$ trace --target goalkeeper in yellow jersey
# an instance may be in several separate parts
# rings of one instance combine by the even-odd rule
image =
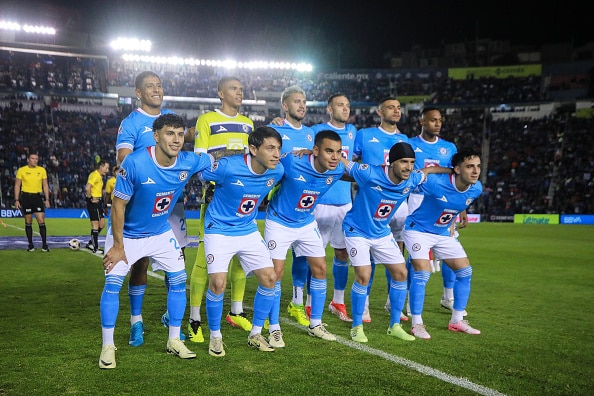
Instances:
[[[223,157],[245,153],[248,146],[248,136],[254,129],[253,121],[247,117],[240,114],[239,109],[243,101],[243,85],[237,77],[222,77],[218,84],[218,96],[222,104],[220,108],[202,115],[198,118],[195,129],[195,141],[194,152],[199,153],[209,153],[217,160]],[[201,321],[201,306],[208,282],[208,278],[203,243],[200,241],[194,266],[192,270],[190,281],[190,313],[188,329],[189,339],[194,342],[204,342]],[[248,331],[253,327],[243,310],[243,301],[246,283],[245,274],[236,256],[233,256],[228,275],[231,287],[231,308],[226,317],[227,322],[233,326]],[[201,206],[199,228],[200,238],[204,237],[204,216],[215,187],[211,183],[204,188],[203,202]]]

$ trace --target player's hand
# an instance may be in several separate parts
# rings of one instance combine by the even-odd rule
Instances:
[[[46,208],[50,208],[50,202],[49,200],[45,200],[45,206]]]
[[[313,153],[313,151],[308,149],[303,149],[299,150],[295,150],[290,152],[300,158],[305,155],[308,155]]]
[[[204,203],[208,204],[209,203],[211,202],[214,194],[215,185],[211,183],[208,183],[205,190],[204,197]]]
[[[271,122],[271,124],[278,126],[282,126],[284,123],[284,119],[280,117],[275,117]]]
[[[458,227],[459,229],[464,228],[466,227],[468,223],[468,219],[467,212],[465,211],[459,213],[459,217],[460,221]]]
[[[108,250],[103,259],[103,263],[104,269],[106,274],[110,272],[115,266],[118,262],[123,261],[127,264],[128,263],[123,246],[120,248],[114,246]]]

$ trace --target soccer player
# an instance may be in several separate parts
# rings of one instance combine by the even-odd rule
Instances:
[[[194,358],[196,354],[188,349],[180,338],[180,330],[186,304],[186,274],[183,254],[168,221],[169,213],[190,177],[195,173],[212,166],[213,158],[207,154],[201,155],[181,151],[184,141],[184,119],[174,114],[165,114],[156,119],[152,128],[156,145],[129,154],[121,165],[115,187],[112,208],[112,238],[106,238],[106,253],[103,259],[105,271],[105,283],[100,302],[103,345],[98,366],[103,369],[116,368],[114,334],[119,307],[119,294],[126,275],[141,257],[150,257],[153,271],[162,270],[168,280],[167,309],[169,316],[169,334],[166,351],[184,359]]]
[[[405,332],[400,323],[407,292],[407,272],[402,252],[388,226],[401,204],[405,202],[412,189],[425,182],[429,173],[449,173],[451,169],[439,167],[426,168],[422,171],[413,171],[415,156],[413,149],[408,143],[402,142],[393,145],[389,150],[388,161],[389,165],[372,165],[347,162],[346,170],[359,186],[352,208],[346,215],[343,222],[343,229],[351,261],[355,271],[355,278],[351,292],[353,322],[350,335],[353,341],[364,343],[368,341],[363,328],[363,316],[372,269],[370,257],[377,263],[383,263],[391,276],[388,290],[391,309],[387,334],[411,342],[416,338]]]
[[[309,149],[312,149],[314,140],[314,132],[308,127],[302,124],[306,114],[306,95],[303,89],[298,86],[289,86],[283,92],[281,96],[281,107],[285,115],[285,119],[280,122],[269,124],[281,134],[283,141],[283,154],[293,151]],[[290,316],[294,317],[301,326],[309,326],[310,323],[305,311],[304,302],[304,290],[308,275],[308,264],[304,256],[300,257],[296,256],[292,248],[292,269],[293,289],[292,300],[289,304],[287,310]]]
[[[347,312],[344,295],[348,279],[348,257],[344,235],[342,231],[342,223],[345,215],[352,206],[351,187],[351,181],[340,180],[325,194],[319,198],[313,213],[315,218],[325,247],[329,243],[334,251],[332,270],[334,281],[333,297],[327,308],[342,321],[348,322],[352,321]],[[338,93],[328,97],[326,110],[331,119],[327,122],[314,125],[310,128],[316,133],[323,130],[333,130],[340,136],[342,143],[342,157],[348,160],[352,159],[354,142],[357,131],[356,127],[348,122],[350,114],[350,102],[346,94]],[[308,300],[306,304],[306,311],[311,308],[310,294],[308,288]]]
[[[443,123],[443,119],[439,108],[429,106],[422,109],[420,118],[421,134],[408,140],[416,152],[415,168],[418,169],[437,165],[446,167],[450,167],[452,157],[457,151],[457,147],[452,143],[440,137],[441,128]],[[455,278],[454,272],[448,266],[442,267],[443,290],[443,294],[440,302],[442,307],[451,311],[454,302],[453,289]],[[424,196],[415,190],[409,197],[409,205],[408,212],[411,213],[418,207]],[[439,271],[439,258],[434,256],[430,250],[430,261],[432,272]],[[459,216],[460,220],[459,228],[464,228],[467,224],[467,218],[466,211],[462,211]],[[466,317],[466,310],[464,314]]]
[[[274,194],[268,205],[265,226],[265,237],[276,272],[275,301],[270,314],[270,333],[280,329],[279,318],[280,313],[281,285],[287,251],[292,246],[296,256],[305,256],[312,272],[310,289],[312,296],[311,314],[308,329],[309,335],[333,342],[337,338],[327,331],[322,321],[327,286],[325,250],[313,213],[318,198],[328,191],[344,174],[344,165],[340,162],[342,143],[340,137],[336,132],[328,130],[316,134],[312,154],[299,156],[287,152],[280,160],[284,167],[284,175],[280,183],[280,188]]]
[[[221,102],[221,108],[201,115],[197,120],[195,128],[194,152],[199,153],[209,153],[217,160],[226,156],[246,153],[248,145],[248,137],[254,128],[253,121],[239,112],[244,96],[242,83],[237,77],[229,76],[220,79],[218,85],[218,96]],[[204,243],[199,243],[198,250],[190,279],[190,312],[188,328],[189,338],[192,342],[204,342],[204,338],[201,324],[201,306],[208,279],[206,257],[204,253]],[[244,312],[243,305],[246,283],[245,273],[236,256],[232,261],[229,270],[229,275],[231,287],[231,306],[225,320],[233,326],[250,332],[252,325]],[[215,184],[208,183],[204,192],[199,223],[199,233],[204,236],[205,215]]]
[[[380,117],[380,125],[376,127],[363,128],[357,132],[353,150],[353,159],[362,163],[372,165],[388,165],[389,153],[392,146],[399,142],[408,142],[408,137],[399,130],[397,124],[400,121],[402,114],[400,101],[394,97],[388,97],[381,99],[378,105],[377,113]],[[403,241],[401,232],[408,212],[406,202],[400,205],[397,212],[392,219],[390,225],[396,241],[401,251],[403,251]],[[369,297],[367,297],[363,317],[363,322],[371,323],[371,318],[369,310]],[[372,272],[368,288],[368,296],[371,289],[375,271],[375,264],[372,257]],[[387,283],[390,284],[390,273],[386,268],[386,273]],[[401,320],[409,320],[405,314],[401,315]]]
[[[206,296],[206,311],[210,333],[209,354],[216,357],[225,356],[220,326],[223,310],[223,302],[230,260],[234,256],[238,257],[242,268],[246,275],[253,274],[257,277],[259,283],[254,300],[254,313],[253,324],[248,340],[248,345],[261,351],[270,352],[276,347],[284,347],[281,330],[271,334],[268,342],[261,333],[264,322],[270,311],[274,300],[276,274],[267,247],[257,226],[256,219],[259,205],[283,175],[283,166],[279,163],[282,143],[281,136],[272,127],[262,126],[255,129],[249,136],[249,154],[228,156],[218,160],[211,169],[203,171],[199,176],[202,180],[215,182],[216,186],[212,200],[209,204],[205,216],[204,248],[208,264],[209,286]]]
[[[164,93],[160,77],[152,71],[145,71],[138,74],[135,79],[135,93],[140,102],[140,106],[129,114],[121,123],[119,128],[116,142],[117,158],[117,165],[120,165],[126,156],[131,153],[155,145],[153,129],[153,123],[162,114],[173,114],[172,111],[162,108],[163,97]],[[149,262],[148,258],[140,257],[140,263],[132,266],[130,275],[128,292],[130,300],[130,308],[131,314],[130,318],[131,326],[129,344],[133,346],[141,346],[144,342],[144,327],[142,315],[142,307],[147,284],[147,273]],[[179,237],[178,243],[184,243],[186,231],[185,212],[183,206],[183,197],[181,194],[169,216],[169,221],[175,235]],[[162,323],[167,326],[167,312],[162,316]],[[184,139],[188,140],[187,133]],[[185,337],[180,334],[181,339]]]
[[[409,298],[412,317],[412,334],[418,338],[427,339],[431,338],[425,327],[422,317],[426,285],[430,277],[429,250],[433,249],[435,253],[456,274],[453,291],[454,301],[451,318],[447,329],[452,331],[473,334],[480,334],[479,330],[472,328],[464,318],[463,313],[469,300],[472,271],[466,252],[457,238],[453,236],[451,226],[460,212],[466,210],[471,203],[482,194],[482,186],[479,180],[481,170],[481,157],[474,149],[460,149],[452,158],[453,173],[449,175],[435,175],[418,188],[424,197],[420,205],[406,220],[404,235],[405,243],[410,256],[413,270],[409,293]]]
[[[85,186],[85,191],[87,203],[87,211],[88,211],[91,224],[91,234],[90,239],[85,248],[90,249],[93,253],[97,253],[99,247],[98,238],[101,231],[105,226],[103,196],[103,177],[108,174],[110,165],[108,161],[104,160],[100,160],[95,170],[89,174],[87,182]]]
[[[27,252],[33,252],[35,249],[33,243],[32,219],[34,214],[38,225],[40,235],[42,239],[42,252],[50,252],[47,242],[47,232],[45,222],[45,209],[50,207],[49,187],[46,169],[38,165],[39,157],[37,153],[29,153],[27,157],[27,165],[20,167],[17,171],[14,189],[15,205],[16,209],[22,210],[25,221],[25,229],[28,242]],[[42,193],[46,197],[43,203]]]

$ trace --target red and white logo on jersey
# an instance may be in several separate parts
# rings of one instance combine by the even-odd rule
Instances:
[[[456,214],[455,213],[451,213],[447,211],[444,211],[439,217],[436,224],[441,226],[449,224]]]
[[[159,213],[168,210],[168,209],[171,205],[173,199],[173,195],[166,195],[164,196],[160,196],[156,197],[153,210],[153,213]]]
[[[240,203],[238,210],[238,213],[245,215],[249,214],[255,210],[258,206],[258,200],[254,198],[243,198]]]
[[[300,199],[298,203],[298,209],[310,209],[315,203],[317,196],[315,195],[307,194],[303,194]]]
[[[385,219],[386,218],[391,214],[394,209],[394,204],[381,203],[376,210],[375,214],[375,218]]]

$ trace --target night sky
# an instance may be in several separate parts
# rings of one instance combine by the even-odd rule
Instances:
[[[94,0],[62,1],[30,1],[25,8],[22,1],[3,0],[2,19],[11,14],[37,19],[41,25],[44,19],[56,13],[62,16],[54,22],[73,30],[84,31],[103,37],[127,36],[151,39],[154,51],[164,55],[192,56],[202,58],[268,59],[310,62],[320,66],[348,68],[383,67],[387,65],[384,55],[409,50],[416,45],[435,48],[445,43],[483,38],[510,40],[513,45],[570,42],[578,46],[594,40],[594,35],[588,13],[569,2],[567,7],[557,4],[551,7],[543,2],[541,8],[531,7],[520,1],[438,1],[410,2],[392,1],[387,5],[372,1],[286,1],[216,1],[206,0],[116,1]],[[72,17],[64,21],[64,14]]]

